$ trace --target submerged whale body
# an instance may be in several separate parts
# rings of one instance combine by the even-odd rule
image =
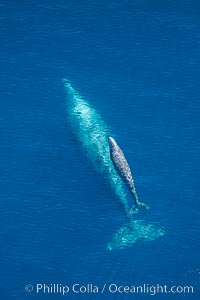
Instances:
[[[101,174],[105,177],[111,188],[121,202],[127,217],[127,224],[120,228],[113,236],[111,241],[107,245],[107,249],[111,250],[119,248],[124,248],[128,246],[132,246],[137,240],[141,240],[150,241],[155,239],[164,234],[164,231],[160,228],[152,224],[145,224],[143,221],[135,220],[129,214],[130,209],[128,203],[123,181],[117,173],[110,158],[110,151],[108,143],[108,137],[112,135],[111,131],[105,123],[98,112],[84,99],[81,96],[72,86],[70,82],[66,79],[64,79],[64,83],[67,101],[67,112],[69,121],[73,132],[79,141],[82,147],[86,152],[88,158],[92,163],[97,172]]]
[[[133,206],[133,210],[136,208],[142,208],[140,207],[148,208],[146,204],[139,202],[139,200],[136,191],[133,179],[129,165],[125,157],[123,152],[118,145],[114,139],[115,138],[109,137],[108,138],[110,150],[110,156],[113,163],[114,167],[119,175],[125,183],[133,196],[135,201],[135,206]]]

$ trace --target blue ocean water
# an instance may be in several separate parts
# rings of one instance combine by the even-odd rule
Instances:
[[[122,299],[142,299],[153,299],[151,294],[111,293],[69,293],[63,296],[59,293],[36,293],[36,284],[86,285],[90,283],[101,287],[112,283],[121,286],[134,286],[143,284],[176,286],[193,285],[194,294],[160,294],[153,296],[159,299],[198,299],[200,270],[199,251],[199,189],[200,161],[199,157],[200,143],[199,134],[200,96],[200,3],[194,0],[160,1],[135,0],[131,1],[76,1],[4,1],[0,3],[1,39],[0,55],[1,67],[0,89],[1,93],[1,144],[0,155],[1,177],[0,225],[1,253],[0,257],[1,275],[1,299],[84,299]],[[96,169],[84,143],[84,135],[75,134],[79,128],[88,128],[84,123],[74,123],[69,114],[69,98],[66,94],[63,78],[67,78],[74,88],[103,121],[113,134],[126,155],[132,170],[139,199],[150,206],[149,211],[142,211],[133,218],[140,224],[151,224],[165,233],[152,240],[139,239],[127,247],[109,250],[108,246],[117,231],[127,225],[127,217],[122,204],[104,174]],[[34,287],[30,293],[25,290],[27,283]],[[127,195],[129,203],[131,198]]]

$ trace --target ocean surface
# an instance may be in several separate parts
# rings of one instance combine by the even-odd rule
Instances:
[[[20,1],[0,0],[0,112],[0,189],[1,193],[0,208],[0,300],[55,299],[199,299],[200,267],[200,221],[199,186],[200,168],[200,2],[195,0],[180,0],[86,1],[74,0]],[[109,159],[107,138],[111,133],[124,152],[130,165],[139,199],[150,207],[130,216],[129,209],[134,201],[115,172]],[[131,292],[124,287],[143,286],[143,292]],[[179,287],[176,291],[162,292],[160,286]],[[184,286],[193,286],[193,293],[184,292]],[[89,284],[91,288],[83,288]],[[62,293],[64,286],[66,293]]]

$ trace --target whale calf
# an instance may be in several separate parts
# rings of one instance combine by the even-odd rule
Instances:
[[[148,208],[148,206],[146,204],[139,202],[138,198],[134,184],[134,182],[129,165],[125,157],[123,152],[118,145],[114,139],[115,138],[109,137],[108,137],[110,152],[110,157],[113,163],[114,167],[118,174],[122,179],[123,180],[133,196],[135,201],[135,206],[133,206],[133,210],[137,208],[142,208],[140,207]]]

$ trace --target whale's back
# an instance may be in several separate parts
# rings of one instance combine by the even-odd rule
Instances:
[[[123,180],[126,184],[128,184],[130,188],[133,188],[133,180],[130,168],[128,163],[123,152],[117,144],[114,146],[116,147],[110,148],[110,153],[111,159],[116,170],[119,175]]]

